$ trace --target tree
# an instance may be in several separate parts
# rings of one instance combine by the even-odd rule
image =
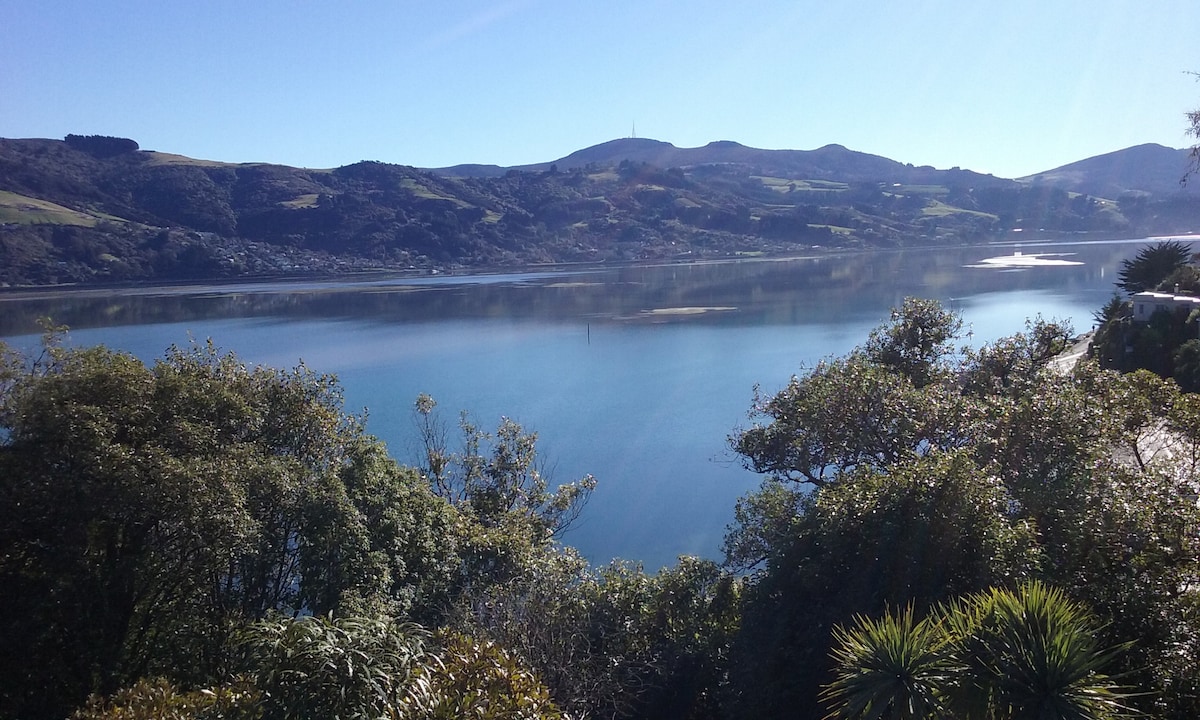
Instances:
[[[469,635],[488,638],[513,652],[540,675],[558,706],[578,717],[721,718],[721,699],[726,687],[729,645],[739,622],[741,581],[712,562],[683,556],[677,565],[651,575],[633,563],[614,562],[598,569],[589,568],[574,552],[546,553],[527,572],[492,585],[465,599],[455,624]]]
[[[770,398],[755,400],[755,425],[732,439],[750,467],[769,474],[760,491],[742,499],[725,544],[729,565],[752,569],[733,661],[734,714],[763,715],[812,706],[819,684],[831,680],[826,653],[832,627],[849,623],[855,613],[877,616],[889,608],[912,606],[918,618],[955,596],[1040,578],[1094,611],[1100,620],[1099,641],[1106,647],[1137,640],[1114,668],[1148,693],[1129,702],[1162,717],[1192,717],[1198,711],[1195,674],[1184,668],[1200,654],[1197,614],[1200,550],[1193,530],[1200,517],[1195,501],[1200,413],[1175,384],[1145,372],[1119,375],[1086,360],[1069,369],[1051,363],[1071,335],[1062,325],[1035,321],[1020,335],[931,363],[923,387],[862,349],[822,363]]]
[[[132,139],[98,135],[90,135],[84,136],[72,134],[67,134],[64,139],[67,145],[77,150],[89,153],[98,158],[106,158],[139,150],[139,144]]]
[[[1190,164],[1188,170],[1181,180],[1181,184],[1185,184],[1188,180],[1200,167],[1200,108],[1186,113],[1189,126],[1185,134],[1197,139],[1197,144],[1192,147],[1190,153]],[[1200,77],[1200,73],[1193,73],[1193,75]]]
[[[364,432],[358,419],[344,414],[337,381],[300,367],[287,371],[248,367],[210,345],[173,350],[150,368],[131,356],[102,348],[66,349],[51,339],[36,362],[8,355],[0,382],[0,600],[8,610],[0,627],[9,650],[0,661],[0,716],[61,717],[90,693],[108,694],[142,677],[160,675],[182,682],[204,682],[224,660],[224,646],[236,627],[274,613],[416,612],[450,585],[459,566],[454,543],[442,540],[457,523],[449,506],[430,492],[416,473],[398,468]]]
[[[732,436],[731,445],[751,469],[782,481],[797,481],[820,487],[837,480],[839,473],[857,468],[887,465],[931,447],[953,448],[958,442],[953,430],[960,414],[956,396],[939,383],[917,388],[909,377],[876,362],[862,352],[853,352],[846,358],[823,361],[803,377],[793,377],[785,388],[769,399],[756,395],[751,415],[756,424]]]
[[[838,473],[862,466],[881,466],[932,448],[953,448],[960,442],[953,430],[961,411],[957,406],[957,395],[937,380],[951,371],[952,343],[961,329],[961,320],[932,301],[907,298],[901,308],[893,310],[891,322],[871,332],[865,346],[844,358],[823,361],[801,378],[793,376],[787,387],[769,399],[757,394],[750,415],[755,425],[730,437],[730,443],[749,468],[779,480],[793,480],[820,486],[829,483]]]
[[[1173,354],[1173,371],[1172,376],[1183,391],[1193,393],[1200,392],[1200,339],[1190,339],[1178,347]]]
[[[405,616],[432,624],[439,620],[459,584],[463,560],[462,515],[431,491],[416,470],[398,465],[382,444],[366,436],[350,445],[337,477],[345,487],[346,499],[367,532],[358,531],[361,544],[355,550],[369,559],[369,564],[360,568],[334,555],[325,556],[330,572],[326,577],[336,586],[353,586],[362,580],[354,572],[376,578],[367,592],[358,594],[344,593],[337,606],[342,613],[372,616],[384,615]],[[322,534],[313,537],[314,546],[336,547],[345,527],[337,522],[321,525]],[[340,517],[340,510],[331,517]]]
[[[1093,313],[1093,320],[1099,325],[1118,321],[1131,315],[1132,309],[1130,303],[1118,294],[1114,292],[1113,296],[1097,311]]]
[[[859,615],[851,628],[835,627],[833,656],[837,665],[836,678],[824,689],[823,697],[832,710],[828,717],[849,719],[890,717],[896,720],[921,720],[946,716],[948,712],[946,697],[955,668],[946,649],[951,641],[944,625],[936,616],[915,619],[912,606],[897,613],[887,613],[877,620]]]
[[[966,720],[1017,720],[1030,717],[1048,720],[1106,720],[1137,715],[1123,703],[1128,696],[1105,671],[1122,648],[1103,649],[1095,638],[1100,622],[1088,611],[1056,589],[1032,582],[1015,591],[993,588],[944,605],[917,621],[911,607],[876,620],[860,616],[851,627],[835,630],[837,676],[823,695],[833,709],[829,718],[914,718],[954,717]]]
[[[536,437],[506,418],[494,434],[483,433],[465,413],[460,418],[461,450],[451,451],[446,427],[436,413],[436,401],[424,394],[417,399],[414,418],[421,444],[422,471],[433,489],[463,513],[458,552],[463,561],[448,623],[472,637],[485,638],[512,652],[542,677],[557,705],[578,716],[619,717],[717,717],[726,680],[728,648],[740,611],[740,582],[712,562],[682,557],[678,566],[649,575],[638,566],[616,562],[597,571],[556,539],[578,515],[595,482],[590,476],[552,491],[536,457]]]
[[[780,544],[769,547],[765,566],[755,574],[745,593],[742,625],[734,646],[732,671],[737,700],[732,710],[734,717],[775,716],[787,708],[803,717],[817,717],[819,687],[830,679],[829,643],[835,625],[847,623],[855,614],[878,615],[890,607],[912,605],[919,609],[1014,578],[1026,577],[1038,567],[1039,553],[1028,527],[1010,521],[1003,511],[1013,502],[1001,484],[978,469],[965,452],[937,453],[884,468],[860,468],[804,496]]]
[[[901,307],[892,311],[892,322],[872,331],[865,345],[865,354],[871,362],[891,369],[904,376],[918,388],[929,384],[933,379],[932,374],[942,361],[954,351],[953,342],[960,337],[962,326],[961,317],[944,309],[937,301],[909,298],[905,299]]]
[[[537,677],[500,646],[453,633],[431,633],[421,626],[380,619],[307,617],[275,618],[253,624],[236,637],[237,673],[210,687],[185,692],[164,679],[142,680],[108,698],[92,697],[87,706],[73,715],[74,720],[147,720],[165,718],[172,720],[300,720],[310,718],[410,718],[414,720],[449,720],[466,717],[488,720],[557,720],[562,717]]]
[[[529,522],[534,533],[548,539],[560,535],[577,519],[597,482],[589,475],[577,481],[561,485],[552,491],[546,473],[539,463],[536,450],[537,433],[526,433],[520,424],[507,417],[502,418],[494,434],[485,433],[463,411],[459,423],[462,439],[462,450],[456,453],[449,450],[445,425],[436,412],[437,402],[429,395],[421,394],[415,402],[415,421],[422,447],[423,473],[435,492],[455,506],[468,512],[485,526],[499,525],[505,517],[520,516]]]
[[[1192,254],[1190,245],[1174,240],[1163,240],[1141,249],[1133,259],[1123,260],[1116,285],[1129,294],[1157,289],[1161,283],[1178,270],[1186,266]]]
[[[580,514],[597,482],[590,475],[552,490],[537,454],[537,437],[509,418],[502,418],[495,434],[482,431],[464,411],[460,416],[461,449],[456,452],[449,449],[445,424],[437,414],[434,398],[423,394],[416,399],[414,418],[421,444],[421,473],[431,490],[458,511],[461,521],[456,531],[458,565],[454,586],[444,607],[471,603],[486,594],[491,587],[543,570],[559,553],[558,538]]]
[[[963,362],[958,368],[957,386],[962,393],[973,399],[995,396],[1009,398],[1037,390],[1036,386],[1044,381],[1044,375],[1054,359],[1063,353],[1071,343],[1072,329],[1069,325],[1045,320],[1039,317],[1025,323],[1025,332],[1000,339],[976,349],[965,349]]]

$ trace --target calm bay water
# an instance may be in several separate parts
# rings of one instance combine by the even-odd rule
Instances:
[[[485,429],[506,414],[539,434],[539,447],[560,483],[592,472],[600,483],[585,513],[565,539],[596,563],[624,557],[657,569],[682,553],[716,557],[736,499],[760,482],[727,451],[726,437],[746,420],[755,384],[771,393],[824,357],[842,354],[861,342],[907,296],[933,297],[961,313],[979,343],[1020,331],[1033,315],[1073,321],[1076,332],[1091,329],[1091,314],[1111,296],[1119,266],[1147,240],[1075,244],[1035,244],[868,253],[811,259],[630,267],[486,276],[73,292],[36,297],[0,295],[0,338],[22,349],[36,345],[36,317],[48,316],[71,327],[70,342],[123,348],[150,362],[172,345],[209,338],[249,362],[291,367],[302,360],[311,368],[340,377],[350,411],[368,410],[368,430],[385,441],[399,460],[415,462],[411,409],[418,393],[431,393],[451,426],[463,408]],[[968,267],[992,256],[1010,256],[1017,250],[1024,254],[1071,253],[1050,258],[1079,264],[1012,269]]]

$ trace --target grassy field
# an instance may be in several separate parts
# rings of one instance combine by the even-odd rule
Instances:
[[[620,176],[614,171],[604,171],[600,172],[587,174],[587,179],[591,182],[614,182],[619,180]]]
[[[826,228],[836,235],[848,236],[852,234],[853,230],[851,228],[839,226],[822,224],[808,224],[807,227],[817,229]]]
[[[751,176],[775,192],[783,193],[802,192],[815,192],[826,193],[846,190],[849,186],[845,183],[832,181],[812,180],[803,180],[764,176]]]
[[[298,209],[313,208],[318,206],[318,201],[319,195],[314,193],[299,196],[291,200],[280,202],[279,205],[291,209]]]
[[[5,191],[0,191],[0,223],[72,225],[91,227],[96,225],[100,218],[53,203]]]
[[[148,165],[189,165],[203,167],[231,167],[235,166],[234,164],[214,161],[195,159],[180,155],[174,154],[151,151],[146,151],[150,158]]]
[[[892,193],[907,195],[922,195],[943,196],[949,193],[949,188],[939,185],[922,185],[894,184],[888,190]]]
[[[954,214],[965,214],[988,218],[993,220],[997,219],[997,215],[947,205],[938,200],[931,200],[929,204],[922,209],[922,215],[929,217],[942,217]]]
[[[241,163],[232,163],[191,158],[183,155],[153,151],[142,151],[150,157],[147,164],[152,166],[171,165],[186,165],[199,167],[216,168],[228,167],[230,168],[272,165],[272,163],[257,162]],[[311,173],[328,173],[333,170],[329,168],[303,168],[304,171]]]
[[[475,207],[473,205],[457,198],[441,194],[410,178],[406,178],[401,181],[400,186],[412,192],[415,197],[427,199],[446,200],[454,203],[456,207],[463,208]]]

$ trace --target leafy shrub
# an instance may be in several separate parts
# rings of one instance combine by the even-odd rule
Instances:
[[[71,720],[259,720],[262,716],[261,706],[262,692],[244,679],[222,687],[184,692],[165,679],[144,679],[106,699],[93,696],[86,705],[71,716]]]

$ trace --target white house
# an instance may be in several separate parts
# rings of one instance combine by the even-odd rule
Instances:
[[[1133,307],[1133,320],[1146,323],[1156,311],[1174,312],[1178,308],[1196,309],[1200,309],[1200,297],[1196,297],[1169,293],[1145,291],[1133,294],[1131,300]]]

